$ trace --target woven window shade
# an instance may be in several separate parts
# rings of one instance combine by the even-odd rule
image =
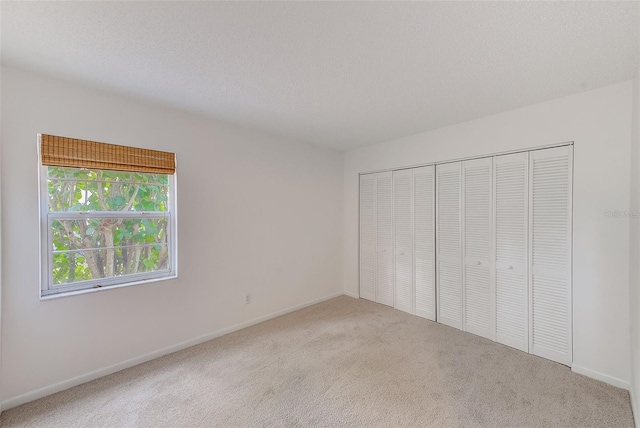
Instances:
[[[176,167],[175,157],[174,153],[89,141],[42,134],[41,139],[42,165],[94,169],[99,169],[168,174],[174,174]]]

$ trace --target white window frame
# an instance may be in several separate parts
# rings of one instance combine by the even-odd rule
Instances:
[[[178,277],[177,232],[176,174],[168,174],[168,211],[160,213],[154,212],[109,211],[105,212],[49,212],[48,175],[48,166],[42,164],[41,149],[41,137],[39,133],[38,138],[38,173],[39,185],[38,189],[40,230],[40,283],[39,298],[42,300],[136,285],[152,282],[174,279]],[[57,219],[81,220],[87,218],[167,218],[168,245],[169,255],[168,262],[170,268],[162,270],[124,275],[115,277],[82,281],[66,285],[53,285],[53,251],[51,222]]]

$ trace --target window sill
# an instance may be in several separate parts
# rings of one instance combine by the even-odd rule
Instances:
[[[39,299],[42,301],[50,300],[67,297],[84,294],[103,291],[134,286],[138,285],[151,283],[175,279],[178,277],[177,273],[174,273],[167,276],[142,280],[120,284],[116,284],[108,286],[92,288],[89,288],[47,295],[40,295]]]

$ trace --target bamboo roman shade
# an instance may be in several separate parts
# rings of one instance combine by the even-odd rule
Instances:
[[[99,169],[168,174],[174,174],[176,167],[175,157],[174,153],[96,142],[42,134],[41,139],[41,148],[42,164],[48,166],[58,166],[80,168]]]

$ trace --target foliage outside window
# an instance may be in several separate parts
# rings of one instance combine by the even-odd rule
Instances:
[[[170,174],[81,168],[58,166],[41,166],[41,203],[43,207],[43,273],[41,296],[50,296],[90,289],[127,285],[149,280],[176,277],[175,259],[174,176]]]

